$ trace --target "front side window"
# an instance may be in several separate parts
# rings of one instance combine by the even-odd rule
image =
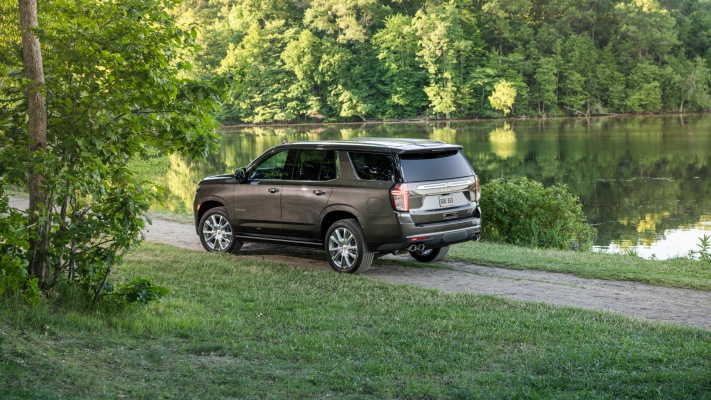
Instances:
[[[357,174],[358,178],[365,180],[386,181],[395,181],[395,171],[393,157],[391,154],[381,153],[359,153],[353,152],[349,154],[352,163]]]
[[[336,152],[332,150],[300,150],[294,163],[294,171],[291,180],[320,181],[334,180],[337,176]]]
[[[280,180],[287,179],[291,173],[291,169],[286,167],[288,151],[281,151],[272,155],[257,165],[252,171],[249,177],[250,180]]]

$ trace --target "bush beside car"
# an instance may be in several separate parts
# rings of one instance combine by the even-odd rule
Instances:
[[[531,247],[582,250],[588,250],[594,242],[597,234],[596,230],[587,223],[582,211],[582,206],[578,198],[570,193],[565,185],[556,185],[545,187],[542,183],[523,178],[518,179],[495,179],[482,186],[481,206],[487,215],[482,224],[482,237],[487,240]]]

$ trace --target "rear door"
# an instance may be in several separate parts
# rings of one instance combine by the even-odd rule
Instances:
[[[320,219],[323,211],[327,206],[333,189],[332,183],[338,176],[336,151],[330,150],[300,150],[295,158],[293,173],[290,180],[284,183],[281,202],[282,212],[282,223],[283,235],[291,237],[317,240],[320,239]]]
[[[477,179],[470,164],[461,152],[453,150],[438,152],[416,153],[404,153],[399,156],[403,177],[409,192],[410,214],[415,224],[426,224],[471,217],[473,211],[476,207],[475,193],[477,184]]]

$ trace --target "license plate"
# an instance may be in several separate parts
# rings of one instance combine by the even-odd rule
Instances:
[[[439,203],[440,207],[450,207],[454,205],[454,201],[453,196],[449,195],[444,195],[439,197]]]

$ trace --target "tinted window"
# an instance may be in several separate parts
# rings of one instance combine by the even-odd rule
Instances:
[[[395,181],[393,157],[389,154],[377,153],[349,153],[352,163],[359,178],[364,180]]]
[[[409,182],[413,182],[450,179],[464,177],[473,175],[473,171],[467,159],[461,153],[454,151],[448,151],[450,152],[418,154],[401,154],[400,158],[405,180]]]
[[[291,169],[285,166],[288,152],[287,151],[283,151],[274,154],[256,166],[252,171],[249,177],[250,180],[277,180],[288,179],[288,177],[291,173]]]
[[[292,177],[293,180],[323,181],[335,179],[337,177],[336,158],[336,152],[332,150],[300,150],[294,163],[294,169]]]

